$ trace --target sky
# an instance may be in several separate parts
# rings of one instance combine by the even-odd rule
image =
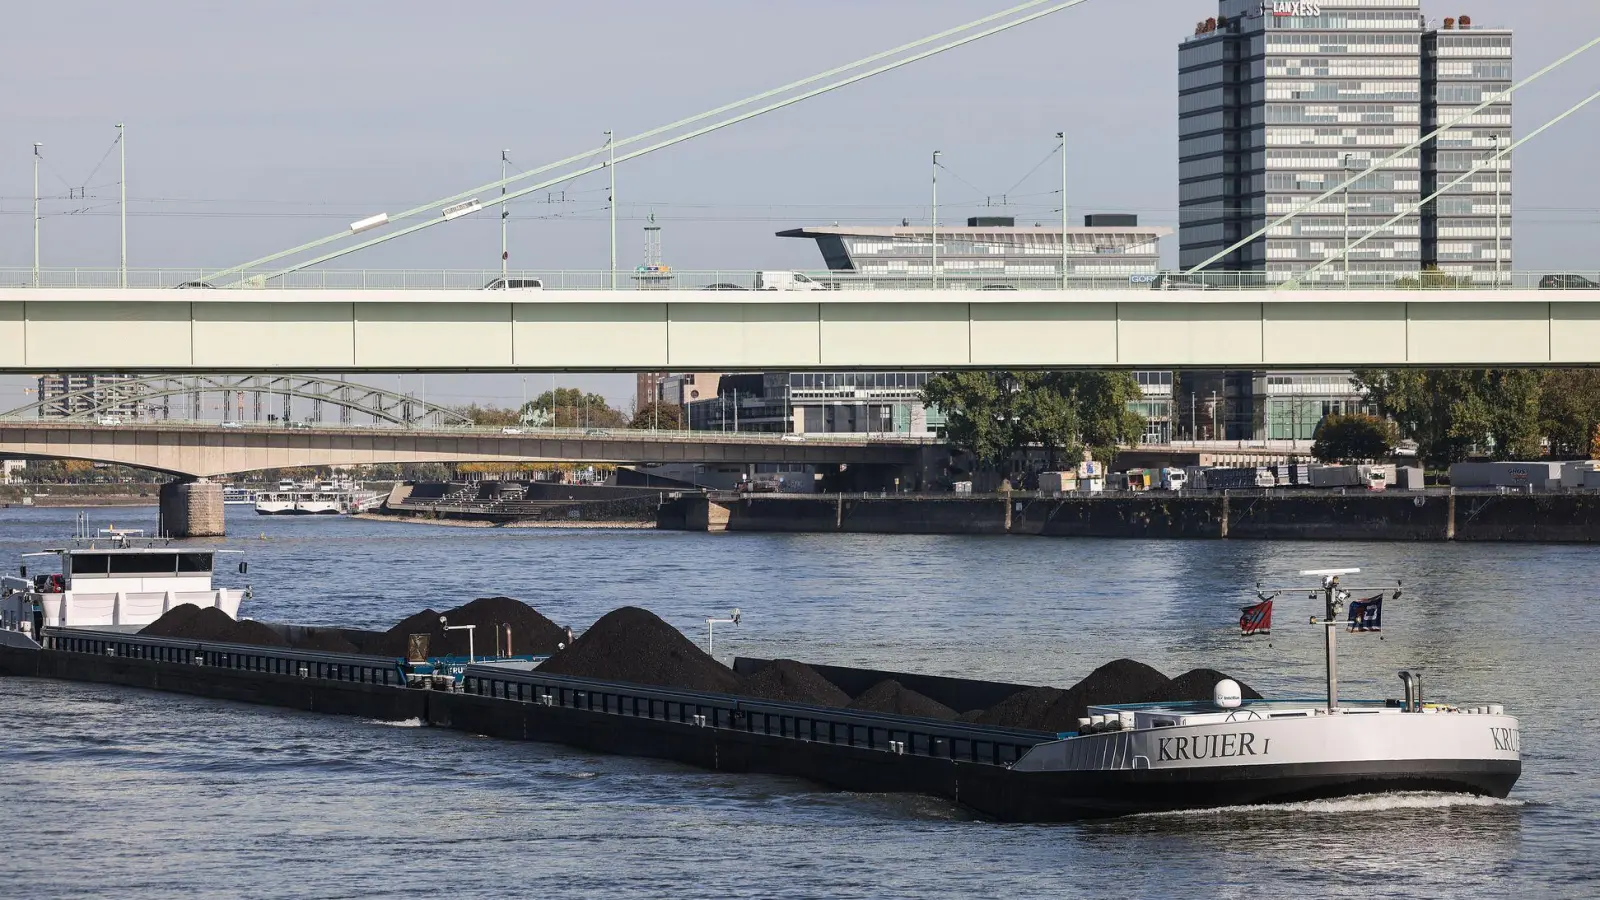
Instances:
[[[31,266],[32,144],[41,147],[42,266],[116,267],[118,257],[116,123],[126,123],[130,267],[214,268],[241,263],[336,231],[357,219],[430,201],[498,179],[502,148],[522,170],[599,147],[608,128],[622,138],[1001,10],[1006,0],[707,0],[550,2],[381,0],[218,2],[195,0],[55,0],[11,6],[0,44],[0,270]],[[1059,221],[1057,131],[1067,131],[1069,213],[1136,212],[1142,224],[1177,226],[1177,44],[1217,8],[1207,0],[1090,0],[1076,8],[617,167],[618,258],[624,269],[643,261],[643,225],[652,212],[662,229],[665,262],[680,269],[822,268],[814,242],[774,237],[776,231],[808,224],[927,222],[931,152],[941,150],[940,221],[982,213],[1015,215],[1020,223]],[[1517,151],[1515,197],[1518,270],[1594,269],[1600,206],[1592,162],[1600,136],[1600,105]],[[599,172],[513,206],[510,265],[538,269],[603,270],[610,254],[605,175]],[[1493,0],[1488,9],[1423,0],[1429,17],[1473,15],[1478,25],[1516,29],[1516,77],[1523,77],[1600,33],[1600,4],[1590,0]],[[490,211],[331,262],[335,268],[498,269],[499,222]],[[1520,137],[1600,85],[1599,48],[1516,95],[1515,116]],[[404,386],[443,403],[519,401],[519,376],[409,376]],[[632,376],[562,376],[625,407],[632,397]],[[21,378],[0,379],[0,408],[28,402]],[[1166,241],[1168,265],[1175,263],[1176,237]]]

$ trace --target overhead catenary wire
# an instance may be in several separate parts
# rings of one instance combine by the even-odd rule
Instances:
[[[1500,161],[1514,150],[1558,124],[1600,98],[1600,92],[1596,92],[1493,155],[1488,161],[1494,162],[1496,178],[1501,178]],[[1348,256],[1349,252],[1407,217],[1415,214],[1417,210],[1405,210],[1367,232],[1355,241],[1348,244],[1340,255],[1323,260],[1284,284],[1284,288],[1294,288],[1304,279],[1320,270],[1334,260]],[[1435,200],[1457,186],[1476,176],[1483,169],[1480,163],[1456,178],[1419,202],[1418,209]]]
[[[1083,4],[1089,0],[1058,0],[1046,6],[1046,0],[1030,0],[1017,6],[824,72],[616,142],[614,147],[623,147],[765,100],[912,50],[1037,7],[1044,7],[923,51],[758,108],[616,157],[615,162],[624,162],[837,89],[965,45]],[[205,280],[217,280],[351,236],[348,230],[205,276]],[[434,219],[339,250],[265,276],[269,279],[439,224],[445,220]],[[390,223],[468,199],[501,186],[502,181],[497,181],[388,217]],[[478,208],[494,206],[598,170],[601,166],[590,165],[580,170],[482,202]],[[604,146],[527,171],[505,181],[518,181],[577,162],[606,150]]]
[[[1347,177],[1344,181],[1320,195],[1299,205],[1295,209],[1198,264],[1187,270],[1187,274],[1196,274],[1312,208],[1408,153],[1418,149],[1438,136],[1467,121],[1489,107],[1504,100],[1520,89],[1529,85],[1587,51],[1600,44],[1600,37],[1596,37],[1504,91],[1490,97],[1469,111],[1437,128],[1358,173]]]

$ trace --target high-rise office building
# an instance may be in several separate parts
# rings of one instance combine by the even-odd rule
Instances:
[[[1443,194],[1423,213],[1423,264],[1455,278],[1486,284],[1508,283],[1512,261],[1510,155],[1497,161],[1492,158],[1512,142],[1512,110],[1510,98],[1485,109],[1423,147],[1422,159],[1423,193],[1428,196],[1467,172],[1473,177]],[[1459,118],[1489,98],[1512,87],[1512,33],[1508,30],[1477,27],[1467,15],[1457,19],[1444,19],[1443,27],[1425,32],[1422,44],[1424,126],[1428,131]]]
[[[1220,0],[1218,17],[1202,22],[1180,48],[1180,260],[1185,269],[1199,264],[1360,171],[1415,142],[1427,128],[1450,121],[1510,83],[1510,32],[1476,29],[1468,17],[1427,23],[1416,0]],[[1482,201],[1485,185],[1494,194],[1493,176],[1475,180],[1428,209],[1417,209],[1431,182],[1441,185],[1493,151],[1495,141],[1510,132],[1509,100],[1450,130],[1437,145],[1409,152],[1209,267],[1215,270],[1259,273],[1266,282],[1283,281],[1331,259],[1313,278],[1329,284],[1384,283],[1415,275],[1429,263],[1448,271],[1493,274],[1493,247],[1484,267],[1482,239],[1493,243],[1493,200]],[[1405,217],[1345,255],[1345,246],[1403,212]],[[1502,266],[1509,270],[1509,215],[1502,210]],[[1499,171],[1509,183],[1508,164]]]

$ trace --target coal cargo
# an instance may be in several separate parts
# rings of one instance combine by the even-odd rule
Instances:
[[[569,647],[559,652],[540,665],[539,671],[546,673],[698,691],[734,694],[740,693],[741,681],[737,675],[705,653],[675,628],[647,610],[635,607],[623,607],[607,613]]]
[[[805,664],[786,659],[777,659],[759,671],[743,680],[739,693],[747,696],[781,702],[830,707],[843,707],[850,704],[851,698],[843,691]]]
[[[402,657],[407,656],[409,636],[413,634],[429,634],[429,654],[436,656],[467,656],[470,650],[478,656],[493,655],[496,644],[494,629],[510,625],[513,654],[549,655],[556,652],[560,644],[567,640],[566,630],[521,601],[504,596],[481,598],[443,612],[427,609],[406,618],[385,633],[369,651],[378,655]],[[446,631],[440,620],[442,614],[451,626],[475,625],[470,642],[466,631]]]
[[[933,719],[954,720],[958,717],[956,711],[910,689],[891,679],[880,682],[853,700],[849,705],[849,709]]]

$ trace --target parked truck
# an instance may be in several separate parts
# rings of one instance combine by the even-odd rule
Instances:
[[[1275,487],[1277,483],[1271,468],[1255,467],[1253,468],[1211,468],[1206,471],[1204,479],[1208,490],[1235,490],[1268,488]]]

